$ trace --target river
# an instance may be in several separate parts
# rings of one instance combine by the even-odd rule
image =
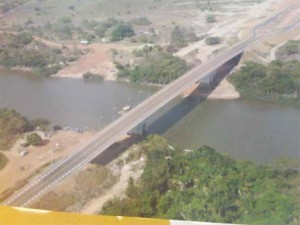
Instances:
[[[183,99],[177,98],[157,113],[151,118],[146,120],[149,126],[149,131],[155,131],[166,137],[172,145],[187,149],[196,148],[203,145],[208,145],[213,147],[218,151],[232,156],[239,159],[245,159],[254,161],[258,163],[267,163],[278,157],[286,156],[300,159],[300,109],[281,105],[243,100],[208,100],[202,101],[192,98]],[[30,119],[43,118],[49,120],[51,124],[78,128],[101,129],[119,116],[117,112],[127,105],[134,106],[151,95],[160,88],[122,82],[106,81],[98,83],[85,83],[82,79],[64,78],[40,78],[27,73],[7,70],[0,70],[0,108],[5,107],[14,109]]]

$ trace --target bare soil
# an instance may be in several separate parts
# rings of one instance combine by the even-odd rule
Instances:
[[[126,158],[128,158],[130,154],[134,153],[139,151],[139,146],[133,146],[129,151],[125,152],[122,156],[110,163],[107,167],[110,171],[112,171],[115,175],[119,177],[118,182],[113,185],[109,191],[102,193],[102,195],[86,204],[81,211],[81,213],[90,214],[95,214],[99,213],[106,202],[116,197],[120,198],[125,197],[125,192],[129,178],[131,177],[137,181],[142,174],[145,163],[145,157],[141,156],[131,161],[126,163]]]
[[[44,196],[38,201],[31,206],[32,208],[52,210],[61,211],[70,211],[75,212],[79,210],[85,202],[92,199],[96,197],[104,191],[110,189],[112,185],[117,181],[117,177],[113,176],[108,169],[102,166],[90,164],[83,170],[78,173],[74,176],[68,179]]]
[[[28,148],[28,154],[22,157],[18,153],[19,148],[20,144],[20,140],[14,145],[10,151],[2,152],[7,157],[9,161],[5,167],[5,168],[0,171],[0,180],[6,182],[0,182],[0,194],[13,187],[19,183],[23,183],[26,179],[35,174],[40,170],[46,165],[53,161],[63,157],[67,155],[74,150],[75,146],[86,141],[93,136],[93,132],[87,132],[80,134],[76,132],[70,131],[59,131],[53,136],[49,139],[47,144],[42,146],[32,147],[32,146]]]
[[[81,78],[84,73],[89,72],[95,73],[100,75],[104,77],[105,79],[110,80],[115,80],[116,78],[115,74],[117,70],[114,64],[114,57],[112,52],[112,48],[118,51],[118,55],[125,52],[128,56],[135,49],[140,47],[140,45],[135,45],[115,44],[111,43],[107,44],[96,43],[85,46],[77,46],[78,48],[83,49],[87,49],[88,53],[80,58],[78,61],[72,64],[58,72],[55,76],[60,77],[66,77]]]
[[[134,178],[136,180],[141,176],[145,164],[145,160],[141,153],[140,147],[138,145],[134,145],[116,159],[105,166],[101,166],[96,164],[90,164],[80,171],[57,186],[53,188],[53,190],[31,205],[32,208],[65,211],[76,212],[80,212],[88,214],[94,214],[98,213],[107,201],[115,197],[123,197],[130,177]]]

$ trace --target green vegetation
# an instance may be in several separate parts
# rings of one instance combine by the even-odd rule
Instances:
[[[88,72],[87,72],[82,75],[82,76],[84,80],[84,81],[89,82],[98,82],[103,81],[103,76],[102,76],[99,74]]]
[[[6,13],[11,10],[23,4],[27,1],[29,0],[2,0],[0,3],[0,13]]]
[[[146,26],[151,24],[150,20],[148,18],[144,17],[138,17],[140,18],[135,18],[131,20],[130,19],[130,23],[133,25],[140,26]]]
[[[42,138],[36,133],[32,133],[26,136],[26,146],[30,146],[30,145],[34,146],[38,146],[41,145],[42,141]]]
[[[279,60],[284,61],[299,60],[300,58],[300,40],[291,40],[279,48],[278,49],[276,52],[276,58]]]
[[[286,44],[285,44],[281,50],[282,50],[282,52],[288,55],[296,54],[300,52],[300,41],[298,40],[299,41],[293,40],[288,41]]]
[[[171,45],[173,45],[180,48],[187,46],[187,41],[185,39],[183,29],[178,26],[177,26],[172,30],[171,37]]]
[[[221,38],[217,37],[208,37],[205,41],[206,44],[209,45],[215,45],[221,43]]]
[[[176,149],[172,150],[165,139],[158,136],[149,136],[147,141],[141,144],[142,149],[147,156],[147,161],[141,178],[136,182],[130,178],[126,192],[126,198],[113,200],[106,203],[101,214],[147,217],[155,217],[172,219],[251,224],[299,224],[299,206],[296,202],[295,196],[290,195],[290,190],[297,190],[297,178],[299,181],[299,173],[295,170],[277,170],[262,166],[257,166],[250,162],[244,161],[236,161],[229,157],[220,154],[210,147],[203,147],[196,150],[185,151]]]
[[[206,16],[206,22],[209,23],[213,23],[217,21],[215,15],[211,14],[210,14]]]
[[[98,37],[102,38],[106,36],[106,32],[111,28],[117,25],[117,24],[122,22],[123,23],[122,21],[119,21],[113,18],[108,18],[108,19],[103,21],[99,23],[95,21],[93,21],[83,20],[83,24],[85,27],[85,29],[89,29],[94,30],[94,34]]]
[[[46,128],[49,124],[49,122],[45,120],[39,119],[31,121],[29,121],[14,110],[3,108],[4,109],[0,109],[0,128],[1,126],[0,133],[0,150],[6,150],[10,148],[15,142],[15,141],[19,138],[26,132],[32,131],[33,130],[38,126],[42,129],[46,129]]]
[[[48,121],[44,119],[34,119],[36,120],[32,120],[30,123],[30,125],[33,129],[37,129],[37,128],[41,130],[45,130],[43,131],[47,130],[50,124],[49,121]]]
[[[143,17],[133,19],[127,23],[122,20],[117,19],[109,17],[100,21],[92,19],[84,19],[79,22],[75,19],[71,17],[67,16],[62,16],[64,17],[59,17],[55,20],[50,20],[40,25],[34,22],[31,18],[26,21],[23,25],[17,25],[13,24],[10,28],[11,31],[26,31],[36,36],[42,37],[46,39],[59,40],[85,40],[92,41],[98,38],[109,38],[113,41],[118,41],[123,39],[126,37],[130,37],[134,35],[134,31],[131,25],[132,24],[138,25],[137,26],[150,23],[150,22],[147,18]]]
[[[38,36],[41,36],[48,39],[65,40],[83,39],[90,41],[99,41],[99,39],[106,38],[106,40],[117,41],[123,40],[125,38],[134,36],[135,33],[132,25],[137,26],[144,26],[152,24],[146,17],[140,17],[132,19],[127,22],[112,17],[106,18],[100,21],[92,19],[83,19],[79,24],[73,19],[67,16],[59,18],[55,21],[48,22],[42,26],[38,26],[30,20],[26,21],[25,26],[20,28],[21,27],[14,27],[14,29],[20,30],[25,29]]]
[[[145,45],[142,49],[138,49],[133,51],[132,54],[136,57],[144,57],[150,54],[154,54],[158,52],[162,51],[162,47],[158,45],[151,46],[147,45]]]
[[[72,185],[74,184],[74,188],[67,192],[60,193],[51,191],[46,195],[41,198],[31,206],[38,209],[61,211],[65,211],[71,208],[78,207],[78,203],[80,203],[80,206],[84,205],[90,201],[97,198],[110,190],[114,184],[118,181],[118,178],[108,169],[102,166],[95,164],[90,164],[83,170],[77,173],[73,178]]]
[[[133,29],[132,29],[130,25],[126,24],[119,24],[113,29],[111,37],[111,41],[118,41],[122,40],[127,37],[131,37],[135,34]]]
[[[39,26],[34,23],[29,22],[30,20],[25,22],[24,27],[21,27],[22,30],[25,30],[37,36],[41,36],[45,38],[53,39],[66,40],[72,39],[75,32],[76,31],[80,32],[82,30],[75,30],[77,29],[74,25],[72,19],[69,17],[65,16],[63,17],[58,17],[58,19],[49,21],[41,26]]]
[[[135,37],[133,37],[129,40],[133,43],[155,43],[157,40],[157,35],[152,33],[153,34],[141,34]]]
[[[300,62],[298,61],[280,62],[282,61],[272,61],[269,65],[265,66],[258,63],[252,62],[248,62],[238,71],[232,74],[229,79],[241,94],[243,97],[254,98],[264,100],[280,102],[284,102],[293,104],[300,105],[300,100],[299,96],[300,90]]]
[[[0,153],[0,171],[5,167],[8,161],[8,160],[5,155],[1,152]]]
[[[176,48],[180,48],[185,47],[187,46],[189,42],[193,42],[198,40],[198,38],[194,32],[192,31],[194,30],[188,29],[183,27],[175,26],[171,33],[171,43],[170,45]]]
[[[0,109],[0,128],[1,126],[0,133],[0,150],[7,150],[23,133],[31,129],[29,121],[18,113],[13,110],[8,109],[4,108],[5,109]]]
[[[109,17],[114,17],[118,21],[124,21],[136,28],[141,29],[145,31],[144,27],[150,25],[157,30],[158,40],[161,43],[166,42],[165,38],[169,36],[171,30],[174,24],[187,24],[196,19],[197,15],[193,13],[195,9],[195,3],[199,9],[206,10],[208,5],[196,2],[189,4],[178,4],[179,2],[175,0],[169,0],[167,5],[161,0],[148,1],[144,0],[137,1],[131,0],[113,0],[89,0],[81,1],[73,0],[61,1],[57,0],[45,1],[41,1],[17,0],[2,0],[0,3],[0,13],[3,6],[3,11],[14,9],[12,15],[4,14],[1,22],[5,30],[10,31],[26,31],[36,36],[51,40],[73,40],[79,41],[83,39],[99,42],[104,36],[107,41],[110,37],[113,26],[108,28],[103,25]],[[181,11],[183,10],[187,13],[182,17],[178,17],[174,11],[174,3],[176,6],[176,10]],[[202,30],[197,27],[197,32]],[[163,7],[163,13],[160,11]]]
[[[178,57],[176,57],[168,53],[163,52],[156,49],[152,49],[154,50],[149,50],[149,54],[146,54],[144,58],[141,63],[133,68],[128,64],[124,66],[116,62],[116,66],[119,71],[117,75],[120,78],[129,78],[133,82],[142,82],[155,83],[166,84],[170,82],[178,77],[182,75],[188,70],[188,66],[186,62]]]
[[[78,51],[73,53],[66,48],[62,50],[57,48],[51,48],[40,42],[34,39],[29,33],[23,32],[15,35],[5,33],[0,35],[0,41],[1,45],[0,54],[0,65],[9,68],[18,66],[31,68],[34,72],[38,74],[47,76],[55,73],[60,70],[63,65],[72,60],[77,59],[78,55]]]

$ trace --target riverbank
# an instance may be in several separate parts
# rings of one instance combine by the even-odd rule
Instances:
[[[218,99],[229,100],[238,99],[240,98],[240,94],[230,82],[225,78],[219,84],[215,89],[211,91],[210,89],[205,88],[201,88],[201,83],[196,83],[189,88],[184,91],[181,95],[184,98],[189,97],[187,96],[196,97],[201,97],[211,99]]]

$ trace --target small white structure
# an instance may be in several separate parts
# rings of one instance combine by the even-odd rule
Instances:
[[[106,38],[102,38],[102,42],[105,43],[110,43],[110,40]]]
[[[128,105],[128,106],[123,107],[122,110],[126,112],[130,110],[131,108],[132,107]]]
[[[89,44],[89,41],[87,40],[82,40],[81,39],[80,44],[86,45]]]
[[[18,152],[20,156],[24,157],[25,156],[29,153],[28,152],[25,148],[20,148]]]

